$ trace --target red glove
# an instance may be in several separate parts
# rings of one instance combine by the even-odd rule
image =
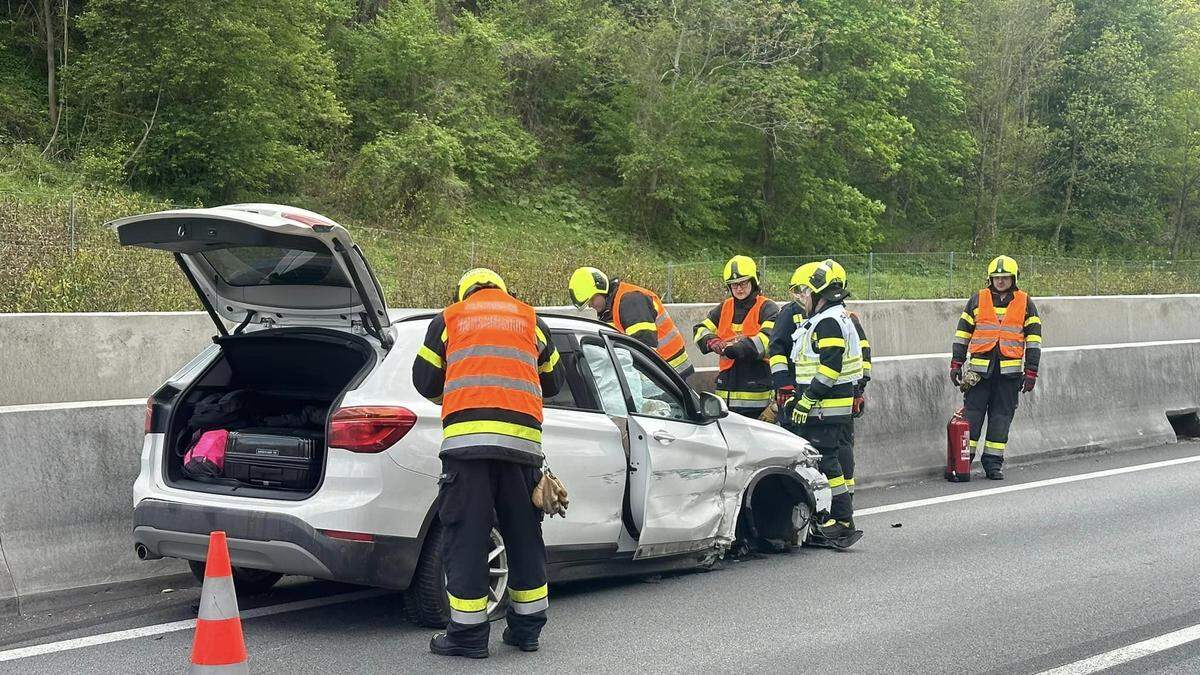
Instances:
[[[861,393],[854,397],[852,408],[852,417],[855,418],[861,417],[865,409],[865,398]]]
[[[794,397],[794,386],[789,386],[780,387],[780,388],[776,390],[775,397],[776,404],[779,410],[782,411],[789,400]]]
[[[1021,388],[1022,393],[1027,393],[1032,391],[1036,385],[1037,371],[1029,369],[1024,370],[1024,377]]]
[[[725,346],[725,341],[716,336],[712,336],[707,339],[705,343],[706,349],[711,353],[721,355]]]
[[[962,384],[962,370],[963,362],[951,360],[950,369],[950,378],[953,385],[959,388]]]

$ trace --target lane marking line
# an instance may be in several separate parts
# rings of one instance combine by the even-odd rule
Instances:
[[[1103,653],[1049,670],[1044,671],[1038,675],[1087,675],[1180,646],[1200,639],[1200,624],[1198,624],[1137,643]]]
[[[13,649],[0,652],[0,662],[12,661],[20,659],[157,635],[194,629],[196,623],[195,619],[184,620],[37,645]],[[263,607],[242,611],[240,615],[242,621],[269,616],[373,598],[388,594],[387,590],[377,589],[366,590]]]
[[[978,498],[1094,479],[1185,464],[1200,462],[1200,456],[1192,456],[1132,466],[1048,479],[1006,486],[885,505],[855,510],[855,516],[865,516]]]

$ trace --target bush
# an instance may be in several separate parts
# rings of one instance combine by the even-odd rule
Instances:
[[[422,117],[414,117],[408,127],[399,132],[384,132],[361,148],[348,178],[350,194],[358,214],[378,218],[393,217],[416,223],[445,223],[461,205],[467,191],[467,185],[457,177],[454,169],[464,161],[464,148],[451,132]]]

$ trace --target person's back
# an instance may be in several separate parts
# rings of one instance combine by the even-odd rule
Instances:
[[[501,278],[489,270],[471,270],[459,281],[458,301],[432,320],[412,371],[415,386],[422,395],[442,405],[443,433],[438,513],[444,544],[443,555],[451,615],[446,633],[435,636],[429,645],[434,654],[487,657],[488,627],[487,545],[495,511],[496,522],[510,555],[508,626],[503,641],[527,651],[536,650],[548,600],[540,513],[529,499],[540,478],[542,397],[556,395],[563,378],[556,368],[559,358],[546,327],[528,305],[508,295]]]

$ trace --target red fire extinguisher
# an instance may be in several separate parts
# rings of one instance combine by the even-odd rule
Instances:
[[[948,480],[954,482],[965,482],[971,479],[971,464],[969,424],[964,415],[964,410],[960,407],[951,418],[947,426],[947,462],[944,477]]]

